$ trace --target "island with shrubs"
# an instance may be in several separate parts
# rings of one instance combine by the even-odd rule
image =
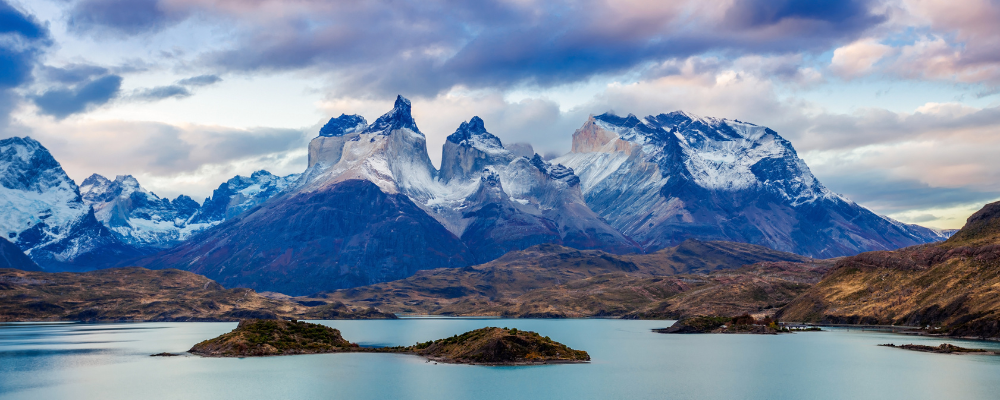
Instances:
[[[958,354],[981,355],[1000,355],[1000,352],[985,349],[965,348],[946,343],[943,343],[937,347],[933,346],[910,344],[897,345],[890,343],[886,344],[880,344],[879,346],[895,348],[914,351],[944,354]]]
[[[419,355],[436,362],[484,365],[523,365],[590,362],[590,356],[586,351],[576,350],[537,333],[510,328],[486,327],[450,337],[416,344],[412,346],[382,347],[362,347],[343,338],[339,330],[323,325],[293,320],[262,320],[253,319],[241,321],[233,331],[197,344],[188,351],[193,354],[208,357],[249,357],[350,352],[393,353]]]
[[[718,333],[741,334],[770,334],[787,333],[799,331],[821,331],[819,327],[791,327],[783,325],[771,317],[756,319],[747,313],[736,317],[714,316],[698,316],[681,319],[668,328],[653,329],[654,332],[663,333],[678,333],[682,334],[695,333]]]

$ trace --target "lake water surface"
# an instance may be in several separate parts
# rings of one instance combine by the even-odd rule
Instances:
[[[317,321],[341,330],[345,338],[363,345],[406,345],[450,336],[486,326],[512,327],[535,331],[571,347],[588,351],[593,360],[590,364],[500,367],[435,364],[415,356],[384,354],[332,354],[236,359],[201,358],[196,356],[161,358],[148,355],[161,352],[183,352],[198,342],[232,330],[237,323],[128,323],[124,324],[32,323],[0,324],[0,399],[507,399],[995,399],[1000,397],[1000,357],[928,354],[875,346],[881,343],[915,343],[937,345],[945,341],[959,346],[1000,349],[1000,343],[934,339],[842,329],[781,335],[669,335],[653,333],[649,329],[669,326],[670,321],[578,320],[439,319],[415,318],[396,320],[346,321]]]

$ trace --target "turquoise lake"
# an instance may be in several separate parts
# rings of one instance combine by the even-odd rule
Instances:
[[[882,343],[938,345],[944,341],[965,347],[1000,349],[1000,343],[926,338],[844,329],[779,335],[664,335],[649,330],[670,325],[670,321],[457,319],[411,318],[396,320],[348,321],[315,321],[341,330],[345,338],[366,346],[407,345],[448,336],[487,326],[511,327],[535,331],[577,349],[588,350],[593,360],[590,364],[499,367],[435,364],[415,356],[383,354],[334,354],[235,359],[214,359],[191,356],[165,358],[148,356],[160,352],[184,352],[196,343],[232,330],[237,323],[125,323],[121,324],[35,323],[0,324],[0,399],[546,399],[995,399],[1000,397],[1000,357],[928,354],[876,346]]]

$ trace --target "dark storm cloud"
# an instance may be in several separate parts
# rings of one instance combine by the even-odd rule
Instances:
[[[188,15],[183,12],[170,12],[159,0],[81,0],[69,11],[68,24],[70,29],[79,32],[94,32],[120,34],[127,35],[160,30],[184,19]]]
[[[176,85],[171,85],[167,86],[162,86],[144,89],[139,90],[131,96],[132,99],[140,101],[155,101],[170,98],[182,98],[192,96],[191,92],[184,87]]]
[[[18,10],[3,0],[0,0],[0,127],[6,126],[9,118],[10,113],[20,100],[20,96],[15,93],[13,89],[32,82],[32,71],[42,53],[51,43],[48,30],[33,17]]]
[[[943,208],[974,203],[985,203],[1000,198],[1000,192],[987,190],[979,191],[969,187],[950,188],[946,187],[934,187],[918,181],[894,178],[879,171],[871,171],[846,170],[839,174],[822,177],[823,183],[833,191],[845,194],[854,201],[884,213],[894,213],[914,209]]]
[[[988,131],[1000,128],[1000,107],[978,109],[971,113],[927,112],[918,112],[910,114],[901,114],[882,109],[862,109],[853,114],[822,114],[815,117],[797,133],[792,134],[804,150],[832,150],[858,148],[864,146],[933,137],[945,137],[951,135],[960,135],[964,132],[975,130]]]
[[[219,82],[223,79],[216,75],[200,75],[180,80],[176,83],[179,85],[186,86],[208,86]]]
[[[116,75],[108,75],[69,87],[52,88],[38,95],[32,97],[32,101],[37,105],[42,113],[61,119],[73,114],[79,113],[106,103],[119,94],[122,78]]]
[[[74,84],[88,80],[94,77],[106,75],[110,72],[107,68],[95,65],[85,64],[70,64],[63,67],[41,66],[38,69],[38,75],[44,80],[66,84]]]
[[[883,22],[886,17],[872,13],[871,4],[858,0],[821,2],[745,0],[739,2],[721,18],[705,13],[689,13],[692,3],[675,6],[641,5],[626,6],[597,1],[571,2],[549,2],[526,5],[494,1],[472,2],[366,2],[317,8],[312,12],[268,20],[268,25],[242,31],[235,47],[205,55],[206,63],[233,71],[290,70],[309,68],[328,68],[343,80],[340,90],[350,93],[380,94],[404,92],[431,96],[458,84],[473,87],[505,87],[525,83],[546,86],[585,80],[597,74],[620,73],[645,64],[710,52],[731,56],[750,54],[781,54],[808,51],[821,52],[856,38],[865,30]]]
[[[271,128],[255,128],[245,132],[239,132],[235,134],[231,131],[220,131],[206,130],[200,133],[205,139],[204,150],[215,157],[227,160],[235,160],[298,149],[303,146],[307,136],[302,130]]]
[[[884,21],[886,16],[873,14],[870,9],[870,5],[867,1],[848,0],[739,0],[726,12],[726,20],[734,25],[742,27],[759,27],[775,25],[791,20],[808,20],[814,23],[826,23],[840,30],[849,30],[864,29],[870,26]]]
[[[32,17],[27,15],[16,9],[5,1],[0,1],[0,33],[16,33],[28,39],[41,39],[48,36],[47,30],[42,26]]]

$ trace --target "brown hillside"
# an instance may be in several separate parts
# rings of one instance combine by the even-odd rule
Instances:
[[[313,318],[322,319],[395,318],[391,315],[372,310],[352,310],[341,304],[321,304],[311,307],[287,300],[267,298],[250,289],[241,288],[225,289],[213,280],[190,272],[170,269],[156,271],[135,267],[101,270],[83,273],[56,273],[34,272],[11,269],[0,269],[0,321],[82,320],[87,321],[236,321],[242,318]]]
[[[724,310],[738,310],[737,314],[782,306],[817,281],[825,270],[818,263],[768,262],[754,270],[739,267],[749,263],[783,259],[799,261],[812,259],[750,245],[722,242],[700,242],[692,240],[674,248],[648,255],[617,256],[598,251],[582,251],[555,245],[539,245],[523,251],[512,252],[490,263],[459,269],[438,269],[418,272],[415,276],[403,280],[321,294],[320,298],[399,313],[459,315],[491,315],[513,317],[577,317],[610,316],[665,317],[700,309],[696,301],[713,302],[705,307],[713,309],[724,302],[735,304]],[[703,289],[704,296],[660,304],[665,300],[693,289]],[[717,270],[709,275],[675,275],[676,271]]]
[[[941,243],[917,246],[893,251],[870,252],[842,259],[822,281],[779,312],[780,318],[786,321],[865,324],[891,324],[941,328],[939,332],[959,336],[1000,337],[1000,202],[989,204],[968,219],[967,224],[949,240]]]

